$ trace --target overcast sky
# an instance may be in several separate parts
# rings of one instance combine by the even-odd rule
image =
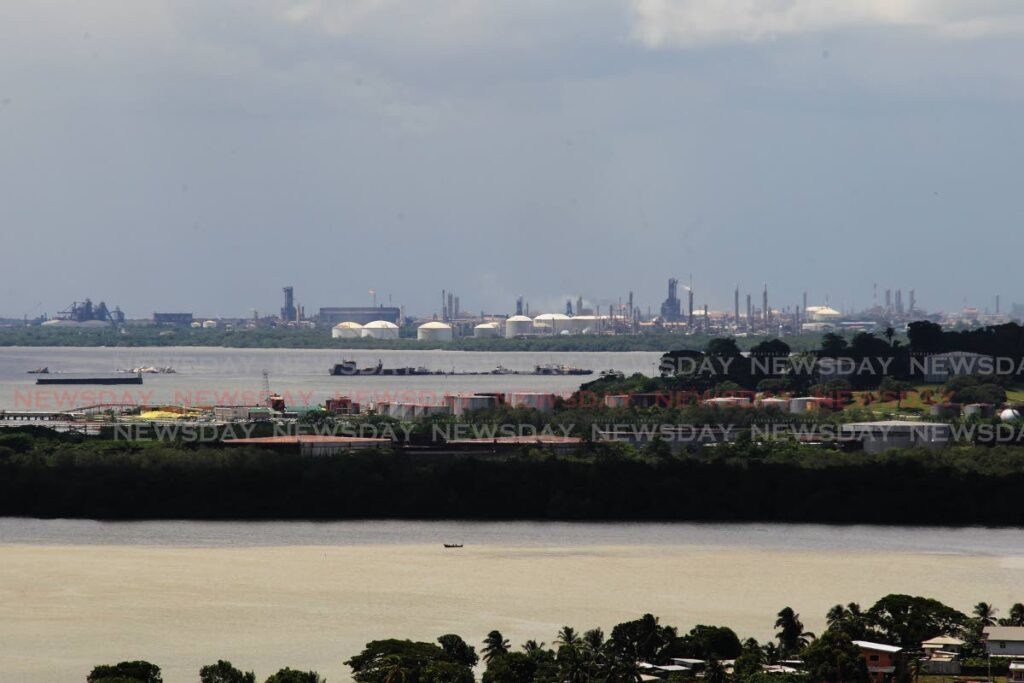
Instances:
[[[870,305],[872,286],[916,288],[919,304],[930,309],[1024,301],[1020,275],[1024,147],[1024,4],[1018,0],[533,0],[167,1],[0,2],[0,316],[49,314],[87,296],[145,318],[155,310],[232,315],[277,311],[281,286],[291,284],[308,313],[328,305],[366,305],[371,290],[416,314],[435,311],[444,287],[460,293],[463,309],[508,312],[522,293],[535,311],[561,309],[569,296],[607,304],[634,290],[640,306],[659,307],[668,277],[693,278],[698,302],[731,310],[733,284],[757,293],[767,280],[775,306],[798,304],[805,288],[812,302],[842,307]]]

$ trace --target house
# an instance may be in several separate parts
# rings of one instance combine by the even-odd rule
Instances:
[[[994,657],[1024,657],[1024,627],[991,626],[985,628],[983,632],[987,653]]]
[[[1010,663],[1007,678],[1007,683],[1024,683],[1024,660],[1019,661],[1014,661]]]
[[[949,636],[939,636],[922,642],[921,647],[923,653],[922,672],[931,675],[959,675],[961,671],[960,653],[964,644],[963,640]]]
[[[861,649],[861,655],[866,661],[870,678],[873,683],[889,683],[893,678],[896,666],[896,659],[902,648],[890,645],[857,640],[852,643]]]

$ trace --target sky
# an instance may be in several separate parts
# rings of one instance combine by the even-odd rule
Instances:
[[[0,316],[52,314],[87,296],[143,318],[158,310],[241,316],[280,309],[282,285],[292,285],[307,314],[324,307],[389,302],[417,315],[438,311],[443,288],[459,294],[463,310],[508,313],[522,294],[535,312],[561,310],[569,297],[605,306],[634,293],[638,306],[659,309],[669,276],[693,282],[696,304],[730,311],[734,286],[758,294],[767,281],[773,307],[797,305],[806,289],[810,302],[846,309],[871,305],[872,287],[916,289],[918,305],[930,310],[1024,302],[1020,274],[1024,133],[1024,4],[1016,0],[486,0],[222,0],[40,0],[0,3]]]

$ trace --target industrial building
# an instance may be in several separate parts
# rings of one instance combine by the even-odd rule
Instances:
[[[513,338],[534,334],[533,320],[527,316],[523,315],[516,315],[508,318],[505,323],[506,337]]]
[[[318,320],[319,324],[325,327],[332,327],[342,322],[354,322],[364,325],[376,321],[386,321],[395,325],[400,324],[401,309],[397,307],[323,307],[319,308]]]
[[[498,323],[492,322],[488,322],[484,323],[480,323],[473,328],[473,336],[477,338],[494,338],[500,336],[500,327]]]
[[[153,317],[153,322],[158,325],[174,325],[189,326],[193,321],[193,313],[164,313],[154,312]]]

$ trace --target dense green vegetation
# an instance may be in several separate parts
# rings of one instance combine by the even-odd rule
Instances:
[[[38,517],[324,519],[375,518],[688,520],[970,525],[1024,525],[1019,493],[1024,487],[1024,448],[955,446],[939,451],[915,449],[872,455],[783,441],[756,443],[745,440],[691,453],[673,454],[660,443],[638,450],[621,443],[585,443],[574,453],[559,456],[539,448],[511,448],[495,455],[465,456],[403,452],[365,452],[328,457],[307,457],[252,448],[184,443],[106,441],[74,435],[58,435],[38,430],[8,430],[0,435],[0,515]]]
[[[1007,661],[985,662],[982,629],[990,625],[1024,626],[1024,604],[1015,603],[1004,618],[996,619],[997,609],[982,601],[967,615],[930,598],[890,593],[865,610],[855,603],[837,604],[826,615],[827,629],[818,637],[805,629],[799,614],[787,605],[776,614],[774,638],[761,644],[754,638],[741,639],[729,626],[697,625],[685,633],[650,614],[616,625],[607,636],[600,627],[581,632],[570,626],[560,628],[550,646],[531,638],[515,650],[498,629],[487,634],[478,651],[457,634],[444,634],[431,643],[394,638],[368,642],[363,650],[346,661],[356,683],[475,683],[474,667],[483,664],[482,683],[639,683],[642,674],[654,674],[674,683],[816,683],[822,681],[868,682],[869,674],[863,654],[854,641],[861,640],[896,645],[904,649],[896,658],[893,683],[909,683],[920,678],[922,665],[918,655],[921,642],[942,635],[963,639],[964,673],[1006,673]],[[96,667],[87,679],[88,683],[162,683],[159,668],[147,662],[123,662],[117,665]],[[229,662],[219,661],[200,670],[200,683],[255,683],[255,675],[234,668]],[[267,679],[265,683],[324,683],[318,673],[283,669]],[[665,673],[648,667],[670,664],[674,658],[693,661],[690,671]],[[799,659],[792,673],[765,673],[765,665],[792,664]]]

